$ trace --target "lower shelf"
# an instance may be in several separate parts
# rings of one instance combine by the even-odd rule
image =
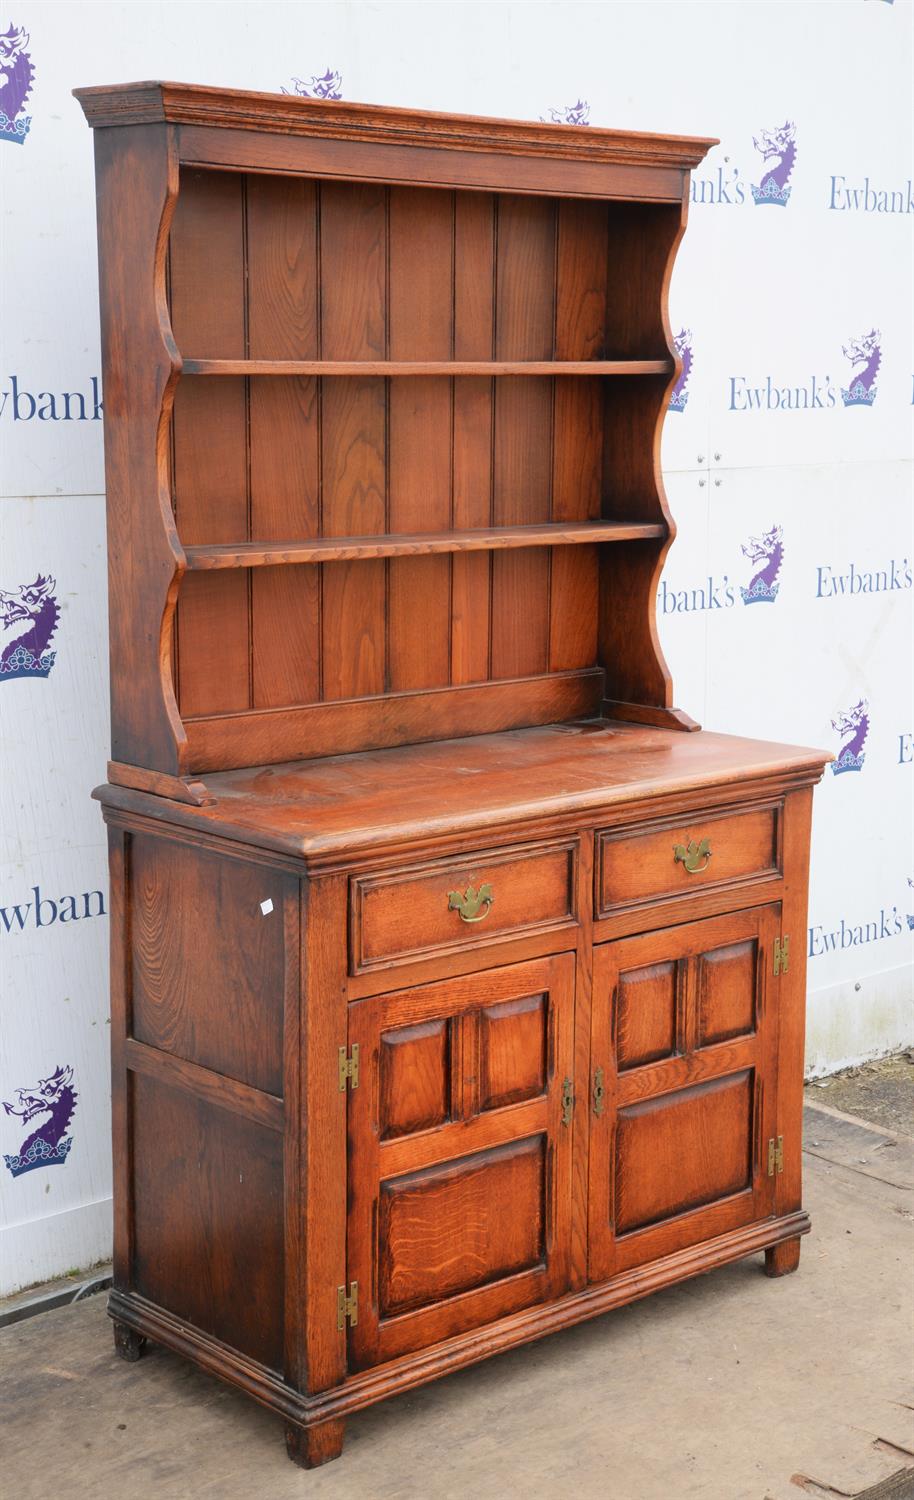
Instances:
[[[591,1286],[550,1303],[538,1304],[456,1337],[346,1378],[341,1385],[307,1397],[293,1389],[277,1374],[134,1293],[115,1288],[109,1295],[109,1316],[194,1362],[201,1368],[224,1379],[287,1420],[309,1427],[343,1417],[402,1391],[415,1388],[457,1370],[634,1301],[660,1289],[809,1233],[809,1215],[800,1209],[792,1214],[758,1222],[621,1274],[608,1282]]]
[[[667,537],[669,527],[663,522],[595,520],[583,522],[560,522],[408,534],[387,533],[373,536],[319,537],[298,540],[246,542],[188,546],[185,550],[189,570],[201,571],[382,558],[575,545],[590,545]]]

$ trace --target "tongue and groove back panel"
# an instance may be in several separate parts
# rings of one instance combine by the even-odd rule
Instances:
[[[619,632],[636,630],[644,642],[642,679],[657,704],[665,703],[666,677],[650,638],[650,589],[666,540],[666,514],[655,471],[654,436],[670,379],[669,372],[604,378],[586,375],[183,375],[176,385],[171,436],[171,485],[178,534],[184,547],[417,533],[605,519],[658,523],[655,540],[188,571],[180,584],[172,656],[179,710],[188,728],[193,769],[248,764],[598,713],[603,698],[638,698],[637,691],[604,690],[603,667],[612,675]],[[670,359],[663,314],[666,277],[681,230],[680,204],[634,204],[339,182],[182,168],[168,251],[168,297],[175,340],[183,359],[385,361]]]

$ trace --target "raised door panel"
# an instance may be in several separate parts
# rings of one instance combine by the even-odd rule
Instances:
[[[357,1002],[350,1007],[350,1046],[359,1046],[359,1083],[349,1097],[349,1279],[358,1283],[358,1318],[350,1333],[350,1367],[365,1368],[560,1294],[568,1285],[571,1202],[571,1113],[563,1098],[572,1076],[574,956],[567,954]]]
[[[768,1173],[768,1140],[775,1134],[777,1015],[772,994],[773,941],[779,930],[780,906],[773,904],[599,946],[595,952],[592,1051],[593,1078],[603,1089],[594,1093],[590,1153],[589,1275],[597,1281],[773,1213],[775,1180]]]

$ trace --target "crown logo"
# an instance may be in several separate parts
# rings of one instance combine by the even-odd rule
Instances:
[[[12,1177],[16,1178],[41,1167],[65,1164],[72,1146],[72,1137],[65,1134],[74,1113],[78,1096],[73,1080],[73,1069],[71,1065],[59,1066],[49,1078],[39,1079],[34,1087],[16,1089],[14,1100],[2,1102],[5,1113],[21,1119],[24,1126],[37,1117],[44,1117],[36,1128],[28,1134],[17,1153],[4,1155],[4,1162]]]
[[[41,1138],[35,1140],[31,1146],[21,1154],[17,1155],[4,1154],[4,1161],[14,1179],[40,1167],[65,1164],[73,1143],[73,1137],[64,1137],[55,1146],[51,1146]]]
[[[767,204],[776,204],[780,206],[785,206],[789,200],[791,193],[791,186],[779,186],[771,176],[764,180],[762,186],[750,185],[753,200],[756,205]]]
[[[46,651],[38,658],[24,646],[20,644],[14,648],[7,659],[0,661],[0,676],[11,678],[30,676],[34,677],[47,678],[56,658],[56,651]]]
[[[56,651],[50,648],[50,642],[57,628],[60,612],[55,595],[56,583],[50,575],[38,575],[33,583],[20,585],[13,593],[0,589],[0,629],[4,635],[0,639],[0,681],[22,678],[47,678],[56,660]]]
[[[868,333],[853,338],[841,348],[844,356],[856,370],[849,387],[841,390],[842,401],[845,407],[857,406],[872,407],[877,395],[876,379],[881,365],[881,333],[874,328]]]
[[[773,603],[777,598],[780,586],[778,582],[773,585],[767,585],[764,581],[759,579],[747,587],[741,587],[740,591],[743,603],[748,605],[760,602]]]
[[[752,563],[759,565],[747,587],[741,587],[740,591],[744,606],[761,602],[772,603],[776,600],[780,588],[779,575],[784,555],[782,527],[776,525],[759,537],[752,537],[742,545],[741,551]]]
[[[831,722],[832,727],[845,741],[831,765],[832,773],[838,775],[853,771],[861,772],[865,759],[864,747],[869,731],[869,706],[867,700],[860,700],[855,706],[838,714]]]
[[[785,120],[784,125],[773,130],[763,130],[753,138],[753,144],[762,157],[767,168],[759,185],[750,185],[755,206],[769,205],[786,206],[792,189],[788,184],[796,159],[796,124]]]
[[[24,28],[11,25],[6,33],[0,33],[0,138],[15,144],[23,144],[31,126],[32,116],[21,114],[34,80],[34,72],[28,51],[29,35]]]

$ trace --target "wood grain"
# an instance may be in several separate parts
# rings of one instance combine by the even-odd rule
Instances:
[[[169,288],[172,325],[179,347],[240,355],[246,352],[243,291],[245,280],[244,241],[245,184],[243,178],[188,170],[183,175],[169,246]],[[179,533],[187,543],[248,537],[247,388],[238,377],[226,382],[180,381],[175,394],[172,440],[174,507]],[[182,586],[176,617],[178,696],[182,714],[241,709],[250,705],[248,585],[247,578],[191,579]]]
[[[348,559],[482,552],[517,548],[603,545],[640,538],[665,536],[665,528],[657,523],[592,521],[484,528],[450,531],[339,538],[327,537],[293,541],[258,542],[187,547],[187,561],[190,571],[245,567],[264,567]],[[481,662],[479,670],[485,673],[485,665]]]
[[[673,530],[659,468],[659,430],[676,370],[667,303],[673,259],[685,225],[689,169],[709,143],[156,84],[79,92],[97,135],[110,551],[114,762],[100,799],[110,828],[116,1325],[122,1352],[156,1337],[283,1415],[290,1457],[309,1468],[339,1455],[347,1412],[761,1248],[771,1276],[793,1270],[808,1220],[800,1207],[800,1121],[810,794],[825,753],[701,733],[677,707],[657,637],[654,595]],[[484,886],[491,897],[465,922],[451,897]],[[774,943],[792,939],[788,971],[773,975]],[[676,853],[710,839],[693,872]],[[358,1315],[340,1320],[337,1294],[350,1288]],[[783,1170],[769,1170],[769,1143],[784,1137]],[[339,1072],[359,1047],[359,1077]]]
[[[318,353],[317,189],[314,183],[252,175],[246,181],[247,322],[249,350],[253,357],[302,357]],[[274,543],[288,536],[316,538],[320,530],[320,452],[318,383],[304,376],[279,382],[252,377],[249,383],[250,536],[258,542]],[[264,708],[320,699],[320,577],[314,570],[297,569],[255,576],[251,581],[251,706]]]
[[[389,249],[388,253],[389,311],[388,346],[391,358],[398,360],[432,356],[447,360],[453,351],[454,196],[433,191],[393,188],[389,195]],[[388,529],[394,533],[451,529],[452,382],[431,377],[408,382],[390,381],[388,389],[389,414]],[[388,571],[389,605],[388,617],[389,685],[395,691],[444,686],[450,679],[450,566],[446,556],[392,559]]]
[[[571,1131],[562,1121],[562,1090],[573,1061],[573,955],[567,954],[358,1002],[349,1006],[349,1044],[360,1048],[360,1081],[349,1097],[348,1275],[360,1285],[359,1322],[349,1330],[350,1367],[363,1367],[422,1346],[549,1296],[559,1295],[567,1284],[571,1212]],[[403,1027],[415,1042],[419,1026],[456,1022],[466,1034],[452,1061],[459,1063],[452,1099],[461,1099],[464,1118],[402,1134],[380,1146],[379,1097],[376,1072],[381,1039]],[[540,1023],[513,1028],[494,1067],[505,1102],[481,1101],[474,1083],[481,1038],[500,1009],[503,1023],[534,1012],[522,1005],[536,996]],[[539,1097],[518,1102],[537,1070],[543,1082]]]
[[[140,1073],[132,1079],[133,1190],[135,1207],[134,1285],[143,1295],[277,1372],[283,1366],[283,1232],[281,1134],[230,1110]]]
[[[326,184],[321,187],[320,264],[333,267],[333,274],[321,280],[321,349],[329,357],[383,356],[386,346],[387,200],[383,188]],[[387,403],[385,385],[381,379],[347,378],[323,388],[321,425],[322,531],[327,536],[380,533],[387,531],[386,458]],[[383,563],[371,562],[355,566],[342,562],[322,569],[322,696],[329,700],[384,691],[386,682],[386,577]]]

